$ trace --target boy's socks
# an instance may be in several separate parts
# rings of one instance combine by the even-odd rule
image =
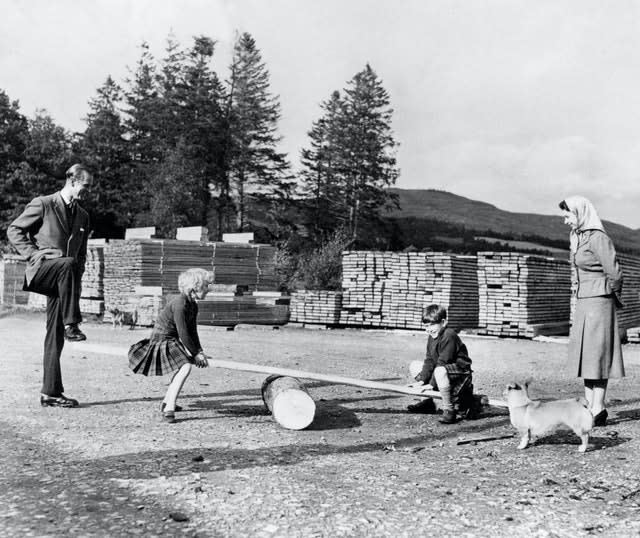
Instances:
[[[439,386],[439,391],[441,396],[442,402],[442,408],[444,412],[448,410],[452,411],[454,409],[453,406],[451,396],[451,388],[449,384],[445,386]]]

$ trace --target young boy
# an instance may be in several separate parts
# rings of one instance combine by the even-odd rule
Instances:
[[[445,308],[437,304],[433,304],[425,308],[423,315],[423,321],[426,325],[426,331],[429,336],[427,342],[426,355],[421,372],[414,378],[423,385],[428,384],[441,393],[443,416],[439,422],[446,424],[452,424],[456,422],[456,411],[454,405],[454,400],[472,397],[472,377],[471,362],[466,347],[456,332],[447,326],[447,312]],[[408,410],[412,412],[425,412],[425,403],[420,403],[408,406]]]

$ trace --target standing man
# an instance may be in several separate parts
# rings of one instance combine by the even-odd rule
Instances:
[[[44,345],[43,382],[40,401],[42,406],[67,407],[78,407],[78,401],[64,396],[60,363],[60,358],[65,339],[71,341],[81,341],[87,338],[77,325],[82,321],[79,304],[82,275],[84,271],[89,231],[89,215],[78,203],[94,182],[91,174],[82,164],[74,164],[66,173],[66,182],[62,190],[50,195],[37,197],[28,204],[22,214],[12,222],[7,231],[8,238],[21,255],[27,259],[23,290],[47,295],[47,306],[46,333]]]

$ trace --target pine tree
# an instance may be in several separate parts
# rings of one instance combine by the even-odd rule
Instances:
[[[329,100],[320,105],[325,114],[314,123],[308,134],[310,141],[310,147],[301,151],[302,177],[302,192],[307,202],[306,209],[308,224],[312,229],[315,237],[319,239],[344,225],[344,213],[342,205],[345,180],[343,163],[345,159],[343,154],[344,110],[344,103],[338,91],[334,91]]]
[[[128,191],[132,176],[130,145],[120,109],[123,97],[123,90],[109,75],[105,82],[97,91],[97,96],[89,100],[89,112],[85,118],[87,126],[78,143],[77,151],[81,159],[94,173],[94,187],[89,198],[89,203],[92,210],[92,227],[98,237],[121,237],[123,228],[133,223],[137,207]]]
[[[225,123],[223,112],[224,89],[215,72],[211,70],[210,66],[215,50],[215,41],[205,36],[196,36],[187,56],[187,61],[183,71],[184,114],[188,128],[184,133],[184,140],[188,147],[188,154],[194,164],[195,182],[200,208],[193,214],[198,216],[198,221],[192,224],[209,225],[209,214],[212,208],[212,193],[220,191],[220,185],[224,187],[226,179],[224,171]],[[217,221],[214,226],[218,228]]]
[[[354,240],[358,238],[360,221],[377,220],[380,210],[392,202],[385,188],[394,185],[399,173],[396,164],[395,151],[396,145],[391,128],[391,121],[393,110],[389,107],[390,99],[380,80],[368,64],[364,70],[356,74],[345,89],[345,146],[349,150],[343,153],[345,157],[344,170],[347,182],[345,186],[345,204],[348,209],[348,228]]]
[[[19,179],[15,175],[24,159],[24,154],[28,138],[28,120],[20,113],[18,101],[11,101],[9,97],[4,91],[0,89],[0,220],[0,237],[6,237],[6,230],[10,222],[17,216],[18,206],[22,201],[18,194],[21,190]]]
[[[247,202],[251,196],[284,193],[289,187],[286,175],[289,166],[284,154],[277,151],[276,147],[281,138],[276,135],[278,121],[280,117],[280,106],[277,98],[270,93],[269,74],[254,40],[249,33],[244,33],[236,40],[230,72],[227,113],[228,131],[226,143],[226,168],[230,194],[235,204],[236,222],[236,229],[242,231],[246,228],[248,211]]]
[[[387,191],[387,187],[393,185],[398,175],[395,157],[396,144],[391,129],[392,111],[388,94],[373,70],[368,64],[364,70],[356,74],[344,91],[344,97],[335,91],[329,100],[321,105],[324,114],[313,125],[309,133],[310,147],[302,151],[301,162],[303,169],[303,188],[309,204],[310,224],[320,238],[341,228],[346,229],[354,242],[360,237],[359,230],[361,222],[370,224],[379,220],[380,210],[394,201]]]
[[[131,216],[133,224],[148,226],[153,224],[154,218],[151,212],[151,198],[154,192],[151,186],[159,163],[167,148],[165,137],[162,136],[165,123],[164,104],[159,95],[157,66],[146,42],[141,44],[141,55],[132,77],[126,80],[128,86],[125,90],[126,115],[124,122],[130,144],[132,171],[126,186],[127,195],[131,198]]]

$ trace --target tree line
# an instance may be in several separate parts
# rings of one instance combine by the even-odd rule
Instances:
[[[219,240],[224,232],[256,231],[257,239],[279,244],[297,237],[297,242],[318,245],[337,236],[350,245],[375,241],[373,232],[383,225],[382,210],[395,202],[386,191],[398,178],[390,99],[380,79],[369,64],[319,105],[318,117],[309,128],[307,147],[301,148],[296,172],[289,156],[279,150],[278,124],[282,113],[279,98],[271,90],[269,70],[252,35],[245,33],[236,36],[230,65],[223,77],[212,69],[217,42],[207,36],[196,36],[186,49],[169,35],[162,58],[155,58],[146,42],[141,45],[139,59],[125,80],[118,82],[108,75],[89,102],[85,130],[75,134],[58,125],[45,110],[38,110],[32,119],[21,114],[18,102],[0,90],[0,230],[4,240],[7,226],[32,197],[60,189],[66,168],[75,162],[83,162],[93,170],[96,184],[87,203],[92,219],[94,237],[122,238],[126,227],[155,226],[160,237],[172,237],[178,226],[207,226],[212,240]]]

